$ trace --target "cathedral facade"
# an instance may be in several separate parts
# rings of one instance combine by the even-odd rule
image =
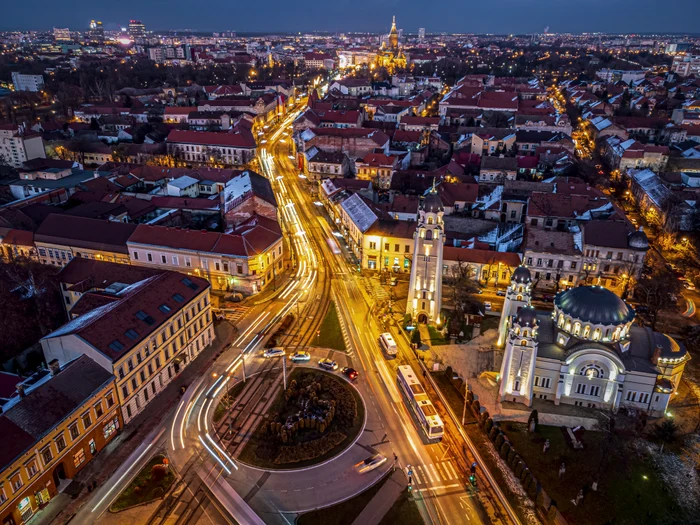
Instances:
[[[400,46],[398,31],[396,27],[396,20],[394,15],[391,30],[388,36],[388,45],[383,42],[377,54],[377,66],[386,68],[391,74],[397,69],[404,69],[406,66],[406,58]]]
[[[533,399],[549,400],[557,405],[561,403],[616,411],[622,407],[645,411],[653,416],[663,415],[673,394],[677,389],[686,363],[690,358],[684,346],[670,337],[634,323],[635,311],[617,295],[601,286],[581,286],[557,293],[553,312],[536,311],[531,305],[531,277],[528,269],[521,266],[515,270],[507,292],[499,326],[499,345],[504,346],[504,355],[500,373],[499,397],[501,401],[515,402],[531,406]]]

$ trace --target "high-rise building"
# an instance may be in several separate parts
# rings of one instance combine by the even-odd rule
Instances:
[[[422,43],[425,39],[425,28],[419,28],[418,31],[418,41]]]
[[[132,19],[129,23],[128,32],[131,37],[136,41],[138,39],[142,39],[146,37],[146,28],[144,24],[140,20],[136,20]]]
[[[442,284],[444,230],[443,217],[444,209],[442,203],[434,186],[422,200],[419,206],[417,226],[414,235],[414,259],[411,269],[407,307],[407,313],[411,315],[412,319],[421,323],[440,323]]]
[[[63,41],[71,41],[70,30],[67,28],[58,28],[54,27],[53,32],[54,40],[58,42]]]
[[[101,21],[91,20],[89,27],[88,34],[88,40],[95,42],[104,42],[104,29]]]
[[[44,86],[44,80],[43,75],[23,74],[16,72],[12,72],[12,78],[15,90],[18,91],[23,91],[38,92],[42,90]]]

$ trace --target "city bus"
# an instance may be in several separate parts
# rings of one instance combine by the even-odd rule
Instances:
[[[397,376],[397,382],[427,436],[431,440],[437,440],[442,439],[444,433],[444,429],[442,421],[429,397],[425,391],[412,367],[408,365],[402,365],[398,367]]]
[[[380,345],[384,351],[388,356],[397,356],[397,346],[395,341],[390,333],[382,333],[379,339]]]

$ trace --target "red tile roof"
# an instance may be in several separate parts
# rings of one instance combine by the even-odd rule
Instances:
[[[443,259],[446,261],[461,261],[466,263],[483,264],[490,264],[501,263],[512,268],[518,267],[521,263],[520,254],[509,252],[500,252],[485,250],[459,248],[446,245],[443,249]]]
[[[256,148],[256,143],[252,134],[248,129],[237,127],[234,132],[206,132],[183,130],[172,130],[168,136],[167,142],[172,143],[180,143],[189,144],[243,148]]]

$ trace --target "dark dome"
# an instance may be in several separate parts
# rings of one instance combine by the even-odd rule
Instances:
[[[635,316],[633,309],[614,293],[600,286],[581,286],[561,292],[555,297],[555,306],[560,309],[563,313],[581,321],[605,325],[617,325],[626,323],[632,320]]]
[[[632,233],[628,237],[628,245],[630,248],[642,250],[649,250],[649,242],[647,236],[641,229]]]
[[[525,325],[534,326],[537,322],[536,312],[534,308],[530,306],[527,306],[520,309],[516,315],[516,322],[521,325]]]
[[[435,213],[444,210],[443,205],[439,196],[436,192],[430,191],[424,198],[422,203],[421,208],[426,211]]]
[[[512,280],[518,283],[522,283],[523,284],[532,282],[531,274],[528,268],[524,266],[518,266],[515,270],[512,276]]]

